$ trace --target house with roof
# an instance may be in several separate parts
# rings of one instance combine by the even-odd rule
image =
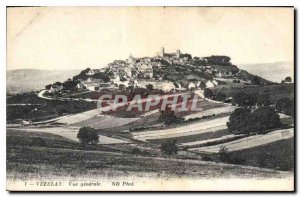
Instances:
[[[188,89],[196,88],[196,84],[192,82],[191,81],[188,85]]]
[[[52,85],[49,91],[52,93],[54,92],[58,92],[62,90],[63,89],[63,85],[62,84],[58,84],[56,83]]]
[[[87,88],[83,85],[85,84],[79,83],[76,85],[76,88],[79,90],[83,90]]]
[[[208,80],[206,83],[206,87],[209,88],[210,88],[214,87],[218,85],[218,82],[215,80]]]
[[[99,69],[91,69],[85,74],[89,76],[96,74],[101,72],[100,71]]]
[[[153,87],[153,89],[161,90],[166,92],[170,91],[175,90],[176,86],[171,82],[162,80],[163,81],[153,80],[134,80],[133,85],[134,83],[134,87],[144,88],[146,89],[148,85],[152,85]]]

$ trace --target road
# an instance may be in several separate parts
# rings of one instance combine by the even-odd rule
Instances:
[[[97,99],[92,99],[76,98],[56,98],[48,97],[44,96],[44,93],[48,90],[42,90],[36,95],[40,98],[42,98],[48,100],[57,100],[64,101],[68,100],[79,101],[94,102],[96,102],[99,100]]]

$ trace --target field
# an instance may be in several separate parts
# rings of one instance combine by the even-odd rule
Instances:
[[[78,113],[92,109],[96,109],[96,104],[94,103],[82,101],[65,101],[51,100],[47,100],[40,98],[35,94],[18,94],[20,95],[11,96],[7,98],[7,104],[8,104],[6,113],[7,115],[7,121],[15,122],[19,119],[30,119],[33,121],[38,121],[45,120],[58,117],[67,114],[71,114]],[[29,104],[27,105],[13,105],[11,104]],[[29,105],[31,104],[39,104],[37,105]]]
[[[238,151],[234,151],[229,153],[230,160],[229,163],[233,163],[241,165],[247,165],[251,166],[264,167],[284,171],[293,171],[294,167],[294,137],[285,139],[264,145],[251,148]],[[210,154],[203,157],[210,161],[220,161],[219,154]]]
[[[22,129],[14,128],[8,128],[8,133],[10,136],[12,131],[14,133],[19,132],[20,136],[26,134],[24,135],[31,133],[37,133],[41,135],[45,132],[45,135],[52,135],[57,137],[61,137],[61,139],[69,140],[70,141],[75,142],[79,142],[77,135],[79,128],[71,128],[55,127],[51,127],[47,128],[46,127],[42,128],[20,128]],[[104,145],[105,144],[122,144],[131,143],[131,141],[123,138],[121,140],[120,137],[111,137],[101,134],[99,134],[99,140],[98,144]]]
[[[133,135],[135,139],[142,140],[159,139],[170,138],[187,136],[199,134],[208,133],[220,130],[226,129],[226,121],[227,123],[229,117],[225,115],[225,117],[216,118],[211,120],[205,120],[199,121],[185,125],[180,126],[175,128],[171,128],[158,130],[154,130],[145,132],[134,132]]]
[[[293,133],[283,132],[279,130],[260,136],[234,136],[228,130],[226,124],[230,114],[236,107],[229,104],[202,99],[196,104],[203,111],[193,112],[174,112],[185,120],[181,123],[167,125],[160,121],[160,113],[158,109],[161,105],[156,106],[148,113],[143,111],[138,113],[131,111],[133,117],[128,112],[113,114],[104,114],[97,110],[94,103],[75,101],[57,101],[41,99],[34,94],[30,94],[26,97],[18,95],[8,98],[8,107],[25,108],[36,108],[44,106],[38,110],[42,115],[34,117],[34,121],[59,117],[50,123],[23,126],[19,128],[13,128],[11,124],[7,129],[7,175],[9,179],[52,177],[111,177],[132,175],[142,177],[194,177],[199,178],[232,177],[236,178],[245,177],[272,177],[285,176],[287,174],[273,170],[291,171],[293,167],[293,152],[292,145]],[[79,128],[85,126],[89,126],[98,130],[99,144],[84,147],[80,144],[77,135]],[[179,149],[178,155],[167,157],[160,151],[161,144],[174,139]],[[219,151],[222,145],[227,146],[231,161],[221,161]],[[292,118],[285,115],[279,114],[286,128],[290,128],[293,124]],[[60,107],[71,107],[64,113],[53,113],[49,108],[62,110]],[[72,96],[91,96],[92,91]],[[286,94],[283,90],[275,95]],[[255,91],[249,87],[249,91]],[[258,168],[248,166],[257,166]],[[262,169],[266,167],[271,169]]]
[[[253,85],[240,85],[232,86],[234,85],[229,86],[225,85],[220,85],[213,88],[212,89],[214,93],[219,92],[223,93],[228,96],[226,97],[231,97],[235,95],[236,93],[241,92],[257,95],[266,94],[270,95],[271,102],[274,103],[281,98],[286,97],[291,99],[294,100],[294,84],[276,84],[272,85],[261,85],[257,86]]]
[[[213,146],[194,148],[190,149],[190,151],[202,153],[215,153],[219,152],[220,148],[224,145],[228,150],[229,151],[234,151],[246,149],[259,146],[277,141],[284,139],[288,139],[293,137],[294,133],[293,128],[289,129],[282,129],[273,131],[266,134],[258,135],[254,135],[240,139],[230,142],[220,144]]]
[[[84,149],[80,146],[56,136],[43,133],[37,135],[47,143],[45,144],[37,144],[32,143],[32,139],[36,138],[36,133],[27,133],[18,138],[19,132],[8,132],[7,149],[7,177],[9,180],[35,178],[48,178],[60,177],[69,178],[82,177],[96,178],[123,176],[130,176],[133,172],[135,176],[146,177],[180,177],[191,176],[204,178],[219,177],[265,177],[283,177],[287,175],[278,172],[256,168],[246,168],[233,165],[221,164],[210,162],[191,160],[187,160],[164,158],[158,158],[135,156],[120,152],[115,152],[104,147],[100,146]],[[23,142],[20,145],[16,139]],[[49,143],[48,138],[53,138]]]

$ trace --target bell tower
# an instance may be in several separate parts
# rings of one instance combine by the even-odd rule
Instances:
[[[164,47],[161,47],[161,57],[164,57],[165,53]]]

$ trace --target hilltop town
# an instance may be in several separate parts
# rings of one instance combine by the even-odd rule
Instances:
[[[179,50],[173,53],[167,53],[163,47],[161,50],[155,57],[147,57],[137,58],[130,55],[128,59],[124,60],[116,60],[102,68],[96,69],[92,69],[88,68],[82,71],[71,79],[64,83],[58,82],[49,85],[45,88],[51,92],[57,92],[67,88],[74,90],[76,85],[76,90],[82,90],[86,89],[92,91],[97,91],[103,89],[123,89],[136,87],[147,88],[150,84],[151,88],[161,90],[165,92],[185,90],[210,88],[222,84],[249,84],[266,83],[269,82],[257,76],[253,76],[245,71],[241,70],[236,66],[231,63],[231,58],[227,56],[220,56],[198,57],[187,53],[183,53]],[[63,88],[64,85],[68,87]]]

